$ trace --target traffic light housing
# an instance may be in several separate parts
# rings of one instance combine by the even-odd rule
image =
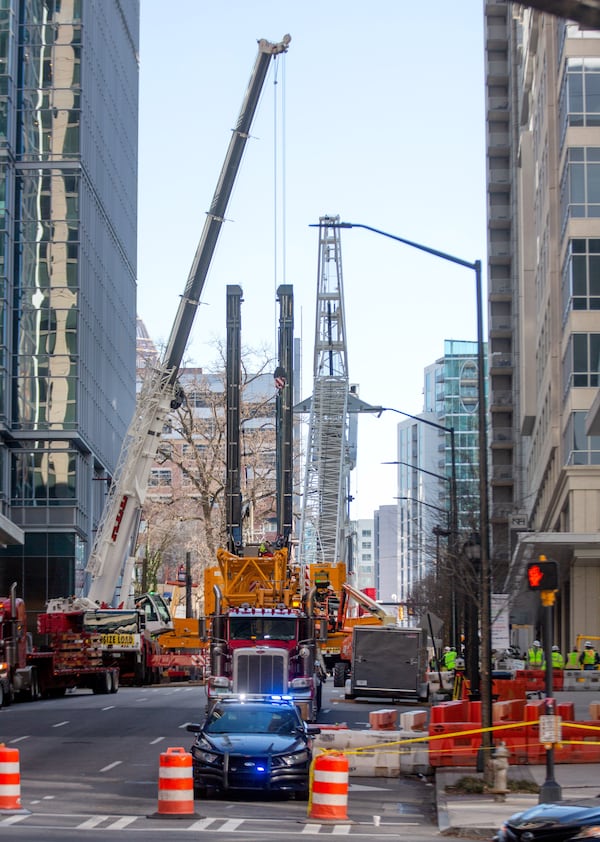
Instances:
[[[527,563],[527,582],[529,590],[550,591],[558,590],[559,584],[558,565],[556,561],[548,561],[545,556],[540,556],[538,561]]]

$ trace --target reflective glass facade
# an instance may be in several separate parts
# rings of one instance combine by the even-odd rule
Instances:
[[[122,441],[133,410],[135,395],[135,337],[139,0],[0,0],[0,429],[0,484],[4,514],[25,531],[25,543],[0,549],[0,592],[4,594],[14,580],[30,611],[41,609],[49,597],[70,595],[83,589],[85,562]]]

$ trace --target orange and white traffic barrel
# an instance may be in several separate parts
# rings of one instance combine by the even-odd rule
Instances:
[[[29,812],[21,808],[20,773],[19,751],[17,749],[7,748],[4,744],[0,744],[0,814]]]
[[[313,761],[308,813],[308,819],[312,821],[341,822],[348,823],[347,806],[349,781],[349,765],[347,757],[343,753],[333,752],[317,756]]]
[[[158,790],[158,811],[152,817],[184,818],[194,815],[194,801],[192,755],[180,747],[172,747],[160,755]]]

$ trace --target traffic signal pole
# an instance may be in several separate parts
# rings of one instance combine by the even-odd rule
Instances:
[[[556,716],[555,702],[553,695],[552,641],[553,637],[553,610],[556,591],[552,590],[541,590],[543,635],[544,643],[544,655],[546,664],[545,687],[545,700],[544,711],[547,716]],[[546,746],[546,778],[540,789],[539,803],[551,803],[562,800],[562,789],[555,779],[554,748],[554,742]]]
[[[542,621],[543,643],[545,666],[545,693],[544,716],[549,717],[556,717],[556,709],[553,694],[552,642],[553,638],[554,621],[553,610],[559,583],[559,576],[558,565],[556,561],[550,561],[543,555],[539,555],[539,562],[530,562],[527,567],[527,578],[529,590],[539,590],[542,607]],[[546,745],[546,778],[540,789],[539,803],[551,803],[562,800],[562,793],[561,788],[554,778],[555,771],[554,760],[554,741],[557,737],[548,737],[549,741]],[[542,723],[539,727],[541,737],[542,731]],[[557,725],[556,718],[553,723]]]

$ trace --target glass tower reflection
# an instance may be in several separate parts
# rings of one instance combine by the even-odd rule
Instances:
[[[30,611],[41,609],[48,598],[79,593],[84,586],[84,564],[135,399],[135,311],[139,1],[130,0],[11,0],[0,7],[0,177],[2,225],[0,243],[1,300],[0,329],[0,484],[4,514],[26,532],[23,546],[11,544],[0,550],[0,592],[6,592],[14,580]]]

